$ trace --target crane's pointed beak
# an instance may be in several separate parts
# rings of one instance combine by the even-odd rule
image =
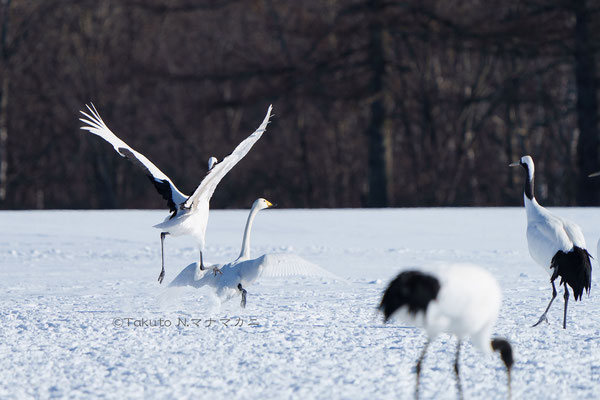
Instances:
[[[588,177],[592,178],[593,177],[600,176],[600,171],[599,171],[588,175]]]
[[[267,206],[270,208],[277,207],[277,204],[271,203],[270,201],[266,200]]]
[[[520,163],[518,162],[513,163],[509,164],[509,167],[515,167],[520,166]]]

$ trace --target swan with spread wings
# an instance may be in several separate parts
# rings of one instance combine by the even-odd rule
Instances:
[[[268,201],[260,197],[253,203],[245,228],[241,251],[239,257],[234,261],[221,267],[222,274],[214,275],[205,270],[200,269],[198,263],[192,263],[182,270],[169,286],[174,287],[190,286],[198,288],[209,286],[216,290],[217,295],[223,302],[241,294],[240,306],[245,307],[247,294],[246,287],[261,277],[311,276],[340,279],[335,275],[295,254],[283,253],[276,253],[266,254],[254,259],[250,259],[250,233],[255,216],[259,211],[274,206]]]

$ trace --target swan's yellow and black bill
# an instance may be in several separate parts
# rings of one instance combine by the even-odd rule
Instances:
[[[269,201],[265,199],[266,203],[268,207],[272,207],[274,206],[273,203],[272,203]]]
[[[520,163],[518,162],[513,163],[509,164],[509,167],[513,167],[520,166]]]
[[[588,175],[588,177],[592,178],[593,177],[600,176],[600,171],[599,171]]]

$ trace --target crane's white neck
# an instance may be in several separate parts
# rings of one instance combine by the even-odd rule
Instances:
[[[240,254],[237,261],[241,261],[246,260],[250,258],[250,233],[253,222],[256,215],[261,209],[255,204],[252,208],[248,217],[244,233],[241,250]]]
[[[539,205],[539,204],[535,198],[529,199],[525,193],[524,195],[524,203],[526,211],[526,213],[528,221],[531,221],[536,219],[541,212],[543,215],[543,207]]]

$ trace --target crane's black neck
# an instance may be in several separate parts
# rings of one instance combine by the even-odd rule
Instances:
[[[521,163],[526,172],[526,180],[524,186],[524,191],[525,195],[529,200],[533,200],[534,196],[534,178],[533,174],[530,173],[528,165],[524,163]]]

